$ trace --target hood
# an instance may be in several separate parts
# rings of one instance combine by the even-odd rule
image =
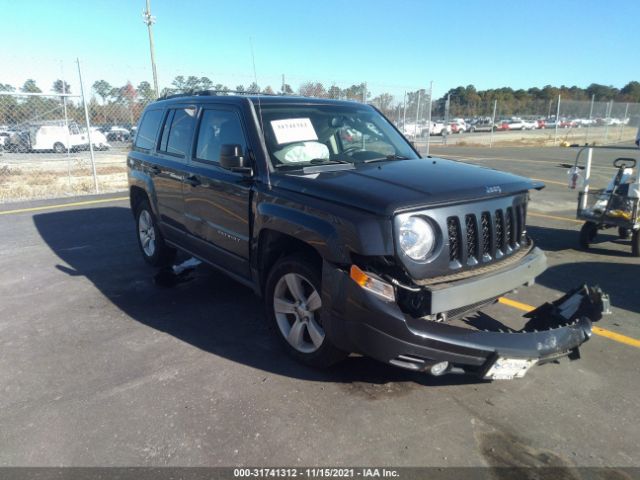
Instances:
[[[517,193],[533,189],[542,189],[544,184],[519,176],[485,167],[439,158],[424,158],[412,160],[400,160],[358,165],[353,169],[324,170],[317,173],[274,173],[271,178],[274,187],[288,190],[384,215],[390,215],[397,211],[443,204],[461,203]]]

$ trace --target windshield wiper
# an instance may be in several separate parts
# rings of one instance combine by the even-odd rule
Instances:
[[[389,160],[407,160],[410,158],[408,157],[396,154],[392,154],[384,157],[365,160],[364,159],[363,163],[370,163]]]
[[[349,164],[353,162],[351,162],[339,159],[330,159],[317,158],[310,160],[310,164],[314,165],[333,164]]]

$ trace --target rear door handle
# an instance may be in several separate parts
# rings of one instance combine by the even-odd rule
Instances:
[[[191,186],[195,187],[201,185],[202,182],[200,180],[196,175],[192,175],[185,178],[186,182],[190,184]]]

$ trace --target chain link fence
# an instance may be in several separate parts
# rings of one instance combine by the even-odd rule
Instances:
[[[60,79],[52,84],[52,93],[43,93],[33,80],[27,80],[21,87],[0,83],[0,203],[41,198],[52,198],[127,190],[126,159],[139,117],[147,104],[155,99],[150,82],[142,81],[135,86],[129,82],[118,88],[105,81],[92,78],[85,82],[84,96],[78,80],[70,85]],[[264,77],[272,82],[261,86],[244,75],[231,78],[238,85],[215,83],[205,76],[178,76],[162,91],[163,95],[210,90],[229,92],[300,95],[368,103],[379,109],[409,139],[423,152],[429,153],[430,145],[487,146],[553,146],[575,144],[608,144],[633,140],[640,122],[640,103],[564,100],[560,97],[543,100],[525,97],[507,100],[478,98],[463,102],[451,95],[439,99],[431,98],[431,88],[406,88],[362,82],[323,83],[299,77]]]

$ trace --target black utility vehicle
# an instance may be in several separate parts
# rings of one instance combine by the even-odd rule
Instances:
[[[508,292],[532,281],[546,266],[545,256],[525,234],[528,191],[544,185],[518,176],[468,164],[421,156],[384,116],[371,106],[350,102],[295,97],[201,94],[169,97],[150,104],[143,113],[128,161],[131,205],[137,224],[138,241],[145,260],[155,266],[171,264],[177,248],[210,264],[251,288],[264,298],[268,316],[287,350],[298,359],[313,366],[329,366],[355,351],[398,366],[438,374],[454,371],[474,373],[488,379],[521,377],[531,365],[564,356],[577,357],[577,347],[590,337],[591,321],[600,318],[603,296],[599,290],[583,287],[533,313],[525,328],[486,331],[459,320]]]

